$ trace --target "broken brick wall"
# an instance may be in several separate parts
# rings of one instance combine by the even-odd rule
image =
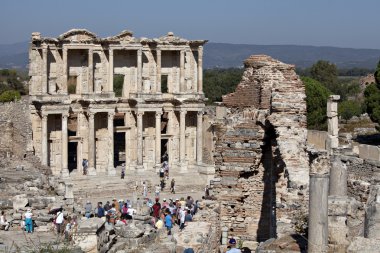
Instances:
[[[216,177],[220,179],[214,186],[214,191],[221,204],[220,216],[221,222],[221,227],[227,227],[230,235],[246,241],[261,241],[284,234],[290,233],[295,230],[295,222],[303,211],[307,212],[308,195],[307,190],[309,174],[308,156],[305,151],[306,145],[306,112],[305,91],[303,83],[295,73],[293,65],[288,65],[264,55],[254,55],[245,61],[245,69],[241,83],[237,86],[236,91],[223,97],[223,103],[227,108],[227,114],[223,121],[215,125],[216,133],[215,156]]]

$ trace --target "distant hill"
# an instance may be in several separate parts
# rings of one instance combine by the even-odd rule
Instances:
[[[326,60],[336,64],[340,68],[353,68],[353,67],[374,69],[380,58],[380,49],[355,49],[349,48],[327,47],[288,45],[258,45],[238,44],[216,43],[209,42],[205,45],[204,54],[204,68],[218,68],[241,67],[243,64],[243,60],[253,54],[267,54],[286,63],[294,64],[299,68],[309,67],[318,60]],[[0,68],[26,68],[28,63],[28,42],[22,42],[14,44],[0,45]]]
[[[304,68],[309,67],[317,61],[320,60],[326,60],[335,64],[340,68],[353,68],[353,67],[374,69],[380,58],[380,50],[376,49],[355,49],[349,48],[327,47],[288,45],[254,45],[238,44],[216,43],[206,43],[204,51],[204,68],[211,68],[217,67],[221,68],[236,67],[243,65],[243,60],[249,56],[255,54],[265,54],[286,63],[295,64],[297,68]]]

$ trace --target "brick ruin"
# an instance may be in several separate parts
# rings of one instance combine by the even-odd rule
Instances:
[[[293,232],[295,220],[299,220],[302,210],[307,210],[309,174],[309,159],[306,150],[306,106],[304,85],[295,72],[295,67],[281,62],[264,55],[254,55],[244,61],[245,70],[241,81],[234,92],[223,97],[223,103],[226,108],[226,115],[215,124],[216,133],[215,154],[216,178],[213,189],[221,205],[220,216],[222,229],[228,230],[228,236],[236,237],[246,241],[262,241]]]

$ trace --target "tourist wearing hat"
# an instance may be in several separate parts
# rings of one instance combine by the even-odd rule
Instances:
[[[230,248],[231,249],[226,252],[227,253],[241,253],[241,250],[237,248],[236,247],[237,242],[236,241],[234,238],[230,238],[228,244]]]

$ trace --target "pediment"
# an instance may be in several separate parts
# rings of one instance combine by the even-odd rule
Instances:
[[[57,38],[61,40],[78,41],[89,41],[97,39],[97,36],[93,33],[85,29],[72,29],[62,34]]]
[[[127,30],[123,30],[120,34],[107,38],[108,40],[115,41],[132,41],[134,40],[133,33],[131,31]]]

